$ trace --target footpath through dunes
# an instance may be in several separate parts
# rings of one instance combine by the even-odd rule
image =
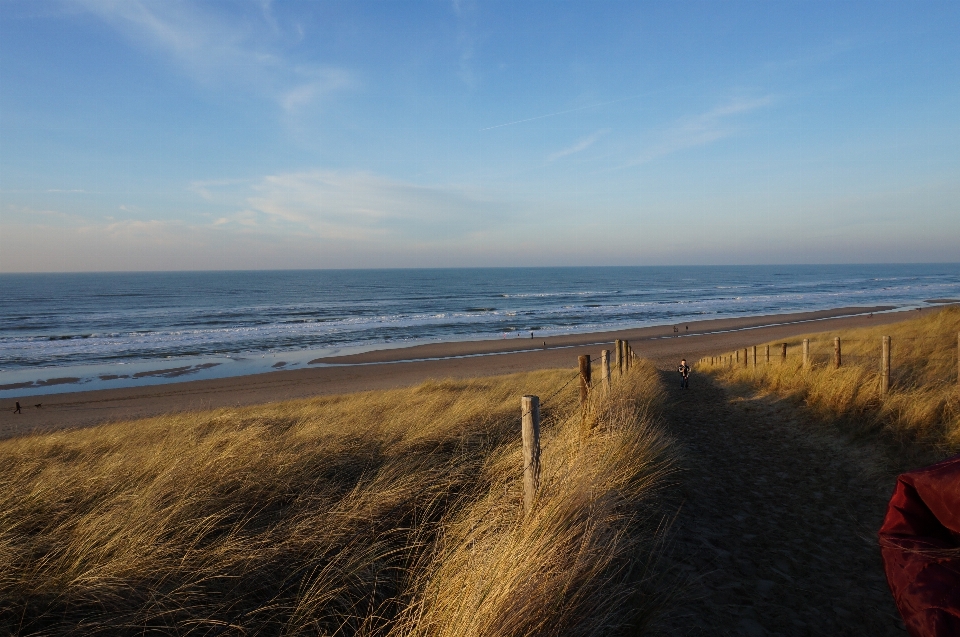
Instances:
[[[885,466],[879,453],[852,443],[823,428],[804,426],[796,406],[779,402],[775,397],[752,394],[737,395],[708,376],[692,376],[690,390],[680,390],[676,372],[664,374],[670,398],[666,412],[667,432],[678,440],[683,460],[679,509],[666,559],[686,576],[674,612],[663,620],[665,635],[906,635],[885,580],[876,538],[896,478]]]

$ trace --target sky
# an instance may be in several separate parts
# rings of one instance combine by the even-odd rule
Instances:
[[[960,2],[820,2],[388,1],[362,2],[2,0],[0,4],[0,272],[412,267],[920,262],[957,262],[960,255]]]

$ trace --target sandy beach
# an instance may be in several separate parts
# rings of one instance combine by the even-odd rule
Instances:
[[[411,386],[429,379],[480,377],[551,368],[576,368],[577,355],[588,354],[597,358],[616,339],[628,339],[636,353],[665,369],[673,366],[682,356],[691,361],[759,343],[814,332],[893,323],[918,317],[919,311],[881,313],[891,307],[851,307],[816,312],[698,321],[677,325],[666,325],[627,330],[538,338],[521,338],[429,344],[311,361],[316,367],[218,379],[181,382],[155,386],[19,397],[24,413],[13,414],[14,399],[5,400],[0,413],[0,438],[196,410],[258,404],[316,396]],[[923,308],[922,313],[934,312],[940,308]]]

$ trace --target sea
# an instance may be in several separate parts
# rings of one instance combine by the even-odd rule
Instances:
[[[156,384],[309,367],[322,357],[434,342],[560,335],[682,323],[686,321],[756,315],[771,315],[842,307],[890,305],[904,311],[946,299],[960,299],[960,264],[510,268],[33,274],[0,274],[0,398]]]

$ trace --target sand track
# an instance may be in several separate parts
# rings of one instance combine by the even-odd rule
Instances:
[[[872,448],[850,442],[822,427],[802,420],[803,410],[768,396],[738,395],[703,376],[692,376],[691,389],[680,391],[673,374],[665,374],[671,399],[666,425],[683,450],[683,471],[679,479],[679,507],[666,560],[687,579],[674,613],[665,620],[665,635],[906,635],[883,574],[876,537],[895,478]]]

